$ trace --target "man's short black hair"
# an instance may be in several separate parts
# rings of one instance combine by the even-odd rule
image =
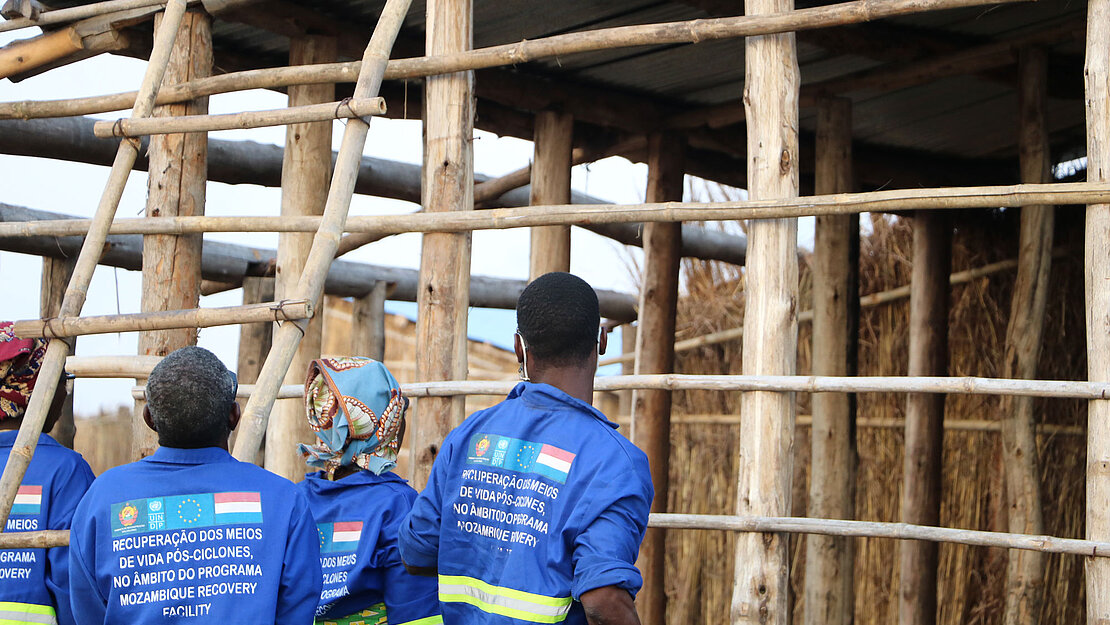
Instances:
[[[517,308],[517,326],[529,353],[552,364],[562,366],[577,364],[588,358],[597,346],[600,324],[599,301],[592,287],[579,277],[563,272],[552,272],[540,276],[525,288],[518,299]]]
[[[169,354],[154,368],[147,382],[146,390],[147,406],[161,445],[178,448],[195,448],[220,445],[230,435],[229,418],[237,389],[236,378],[211,351],[198,347],[184,347]]]

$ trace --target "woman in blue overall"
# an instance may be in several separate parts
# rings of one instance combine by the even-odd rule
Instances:
[[[398,528],[410,510],[417,493],[406,481],[391,472],[404,431],[404,415],[408,402],[401,393],[398,383],[382,363],[366,358],[317,359],[311,363],[306,384],[305,401],[308,420],[318,437],[316,446],[299,446],[309,466],[319,470],[307,474],[299,485],[316,518],[320,541],[323,587],[315,621],[322,625],[386,624],[393,625],[433,625],[441,623],[436,580],[410,575],[404,568],[397,546]]]
[[[63,446],[43,432],[39,436],[36,450],[17,493],[3,532],[20,532],[69,529],[75,507],[94,479],[87,462],[77,453]],[[69,604],[68,547],[57,547],[50,549],[17,549],[0,551],[0,622],[6,625],[43,624],[73,625],[74,621]],[[46,351],[46,342],[38,339],[19,339],[13,335],[11,322],[0,323],[0,467],[6,462],[13,447]],[[64,382],[60,381],[44,427],[44,432],[50,430],[58,418],[66,395]]]

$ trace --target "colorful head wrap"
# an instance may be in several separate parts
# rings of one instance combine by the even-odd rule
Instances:
[[[378,475],[395,467],[401,427],[408,400],[402,396],[399,384],[383,364],[373,359],[358,357],[315,359],[310,365],[305,387],[305,404],[308,422],[316,433],[318,441],[314,446],[299,445],[299,450],[310,466],[325,469],[330,477],[341,466],[357,465]]]
[[[21,418],[25,412],[46,352],[46,341],[41,339],[20,339],[15,336],[13,330],[13,322],[0,322],[0,420],[12,418]]]

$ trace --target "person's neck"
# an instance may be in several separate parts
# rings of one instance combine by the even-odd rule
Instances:
[[[579,366],[571,366],[567,367],[544,367],[529,376],[531,382],[547,384],[556,387],[569,395],[591,405],[593,399],[594,377],[593,372]]]

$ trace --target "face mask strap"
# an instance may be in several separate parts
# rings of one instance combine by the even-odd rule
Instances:
[[[518,369],[519,376],[521,381],[528,382],[530,380],[527,368],[527,347],[524,339],[519,330],[514,333],[519,339],[522,351],[522,359]]]

